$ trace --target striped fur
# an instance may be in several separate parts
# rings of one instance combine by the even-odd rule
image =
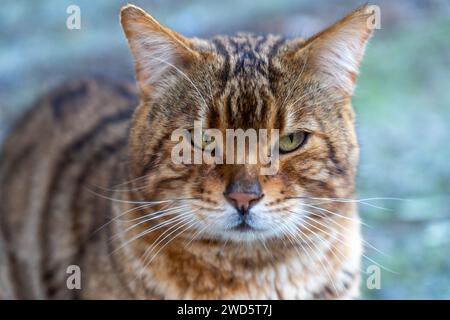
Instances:
[[[109,203],[90,193],[86,187],[110,184],[110,180],[115,178],[111,174],[121,163],[126,148],[127,134],[132,113],[137,102],[136,93],[132,87],[112,82],[89,80],[79,80],[68,84],[42,99],[25,118],[21,120],[3,147],[0,169],[1,192],[0,208],[2,247],[2,277],[0,296],[7,298],[70,298],[78,292],[64,290],[67,266],[73,264],[83,265],[90,247],[100,249],[101,236],[90,238],[95,227],[107,219]]]
[[[298,197],[323,198],[353,198],[358,153],[351,99],[358,65],[370,32],[364,24],[368,16],[364,6],[320,34],[308,40],[287,40],[278,36],[259,36],[244,34],[207,40],[188,39],[162,26],[143,11],[133,6],[122,9],[121,20],[136,62],[137,92],[127,84],[88,79],[72,82],[46,96],[21,120],[2,147],[0,171],[0,298],[118,298],[215,299],[219,298],[304,299],[350,298],[357,296],[361,245],[357,211],[353,202],[323,201],[314,208],[315,203]],[[275,176],[259,176],[255,173],[261,164],[253,166],[225,165],[176,165],[169,160],[173,144],[169,136],[176,128],[190,128],[194,120],[201,120],[205,127],[221,129],[276,128],[283,134],[303,130],[310,133],[304,148],[280,158],[280,170]],[[234,241],[212,227],[228,209],[223,193],[229,183],[244,176],[256,179],[264,191],[264,198],[259,208],[271,227],[271,233],[258,241]],[[82,290],[68,290],[66,268],[74,263],[82,269]],[[168,215],[157,215],[154,220],[136,225],[138,218],[158,210],[168,210]],[[195,200],[179,200],[145,207],[141,202],[182,198]],[[293,211],[303,209],[302,224],[292,226]],[[184,207],[171,224],[173,206],[180,204]],[[154,232],[137,236],[154,226]],[[157,224],[165,222],[167,227],[156,229]]]

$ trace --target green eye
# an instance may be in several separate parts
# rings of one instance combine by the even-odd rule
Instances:
[[[297,149],[303,145],[306,140],[307,136],[306,132],[301,131],[282,136],[279,140],[279,147],[280,153],[288,153],[293,151]]]
[[[193,130],[190,131],[191,137],[191,141],[194,146],[200,149],[205,150],[207,147],[209,145],[215,141],[215,140],[214,136],[211,136],[207,135],[204,131],[202,134],[201,144],[196,141],[194,141],[194,134]]]

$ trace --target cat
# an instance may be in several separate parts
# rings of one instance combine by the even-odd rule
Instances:
[[[351,100],[359,65],[372,30],[367,23],[371,16],[367,5],[357,9],[335,24],[308,39],[287,39],[276,35],[259,36],[243,33],[232,36],[218,36],[209,40],[189,39],[163,26],[143,10],[128,4],[121,9],[120,19],[135,62],[137,85],[102,79],[73,80],[45,96],[17,124],[3,145],[0,168],[0,299],[346,299],[358,297],[362,248],[359,219],[355,202],[340,200],[354,197],[359,148],[355,131]],[[279,129],[277,170],[272,175],[262,175],[258,170],[263,164],[173,163],[171,156],[175,143],[170,135],[177,129],[191,130],[195,121],[200,121],[204,128],[229,129]]]

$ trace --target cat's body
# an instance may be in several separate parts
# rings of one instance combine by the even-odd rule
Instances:
[[[137,95],[133,87],[100,80],[79,80],[68,84],[45,97],[18,125],[4,145],[0,167],[1,195],[0,205],[1,219],[1,267],[0,296],[8,298],[35,298],[68,297],[79,294],[78,290],[68,291],[65,282],[67,275],[66,270],[69,265],[76,264],[83,270],[89,256],[98,252],[98,256],[107,259],[107,252],[99,242],[104,235],[92,233],[112,214],[107,201],[94,195],[86,188],[98,185],[106,186],[119,177],[111,174],[124,163],[130,120],[137,101]],[[83,276],[89,276],[87,271]],[[111,264],[104,263],[105,267]]]
[[[126,181],[126,162],[127,142],[132,113],[137,103],[137,95],[130,85],[91,79],[72,82],[48,95],[21,121],[4,146],[0,168],[1,185],[0,278],[0,298],[33,299],[58,298],[194,298],[293,299],[349,297],[356,295],[359,260],[359,232],[357,224],[347,220],[348,227],[355,228],[353,241],[350,248],[343,248],[338,242],[334,244],[348,258],[345,269],[331,251],[320,253],[329,255],[329,260],[335,267],[330,271],[336,286],[342,290],[343,295],[336,295],[326,272],[306,258],[302,260],[296,250],[276,249],[268,256],[265,247],[254,248],[242,246],[234,247],[218,243],[199,243],[190,248],[194,252],[204,252],[204,261],[195,261],[189,252],[174,254],[177,258],[164,257],[169,262],[161,261],[156,279],[148,282],[149,291],[136,285],[132,259],[126,260],[120,250],[113,254],[116,244],[109,240],[115,231],[111,224],[97,231],[114,216],[114,205],[118,212],[126,210],[123,204],[117,204],[92,192],[95,186],[109,186]],[[66,281],[72,273],[65,273],[70,265],[81,266],[82,290],[68,290]],[[159,292],[152,292],[150,288],[159,281],[161,276]],[[184,282],[183,286],[190,289],[185,291],[179,287],[179,282]],[[184,247],[183,243],[177,243],[168,253],[179,246]]]
[[[239,188],[255,177],[242,168],[232,165],[216,166],[217,172],[198,166],[177,165],[160,161],[171,152],[162,139],[170,139],[170,131],[188,122],[191,104],[177,105],[169,99],[193,101],[189,91],[198,93],[206,104],[215,106],[216,115],[207,117],[210,125],[250,128],[265,127],[263,121],[277,117],[274,108],[277,92],[285,92],[279,98],[289,98],[284,85],[291,80],[282,73],[290,68],[279,55],[308,46],[308,41],[290,43],[282,38],[239,35],[235,37],[219,37],[208,43],[199,40],[188,50],[197,50],[204,61],[187,70],[177,79],[172,75],[163,85],[172,87],[164,92],[151,80],[150,84],[142,77],[146,66],[138,59],[137,69],[141,101],[132,86],[101,80],[75,81],[44,98],[18,125],[4,144],[0,166],[0,298],[98,298],[277,299],[352,298],[357,296],[361,245],[358,217],[354,203],[347,201],[326,201],[332,198],[352,198],[357,159],[357,144],[353,128],[353,115],[349,101],[327,87],[314,91],[314,102],[320,105],[324,96],[340,107],[335,110],[320,106],[313,112],[302,109],[303,118],[325,116],[313,127],[308,149],[302,152],[303,157],[311,156],[311,161],[289,165],[287,156],[281,159],[280,174],[258,178],[257,185],[265,192],[256,201],[274,200],[264,204],[285,220],[293,219],[285,210],[295,208],[295,196],[302,195],[324,199],[325,204],[305,201],[308,210],[314,204],[320,206],[317,213],[312,212],[304,229],[287,224],[278,234],[247,240],[240,232],[219,234],[211,228],[206,235],[182,215],[164,228],[154,226],[169,217],[159,214],[156,220],[136,225],[144,215],[167,211],[173,215],[175,203],[190,214],[195,200],[199,223],[207,223],[218,209],[224,186],[244,176],[246,180],[238,183]],[[67,268],[72,265],[80,266],[82,290],[67,288]],[[132,6],[121,18],[144,19],[138,25],[155,23]],[[305,90],[313,90],[314,76],[300,66],[301,76],[310,77]],[[300,189],[289,180],[295,171],[303,174],[296,179],[304,184]],[[327,132],[336,132],[337,128],[347,128],[343,137],[328,137]],[[218,62],[207,69],[202,69],[212,54]],[[221,75],[215,81],[205,82],[212,73]],[[163,103],[170,103],[174,109],[158,108]],[[164,201],[168,199],[172,202],[149,204],[143,201]],[[127,37],[133,37],[129,26],[125,26]],[[294,74],[291,82],[294,86],[299,74]],[[183,41],[178,35],[170,34],[177,41]],[[154,232],[144,232],[153,226]],[[130,39],[132,50],[137,48]],[[286,202],[284,209],[277,205]],[[158,32],[167,32],[158,26]],[[349,90],[346,83],[342,90]]]

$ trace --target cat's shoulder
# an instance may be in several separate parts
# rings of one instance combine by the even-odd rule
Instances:
[[[53,119],[57,122],[72,118],[80,113],[91,113],[96,117],[109,114],[117,110],[128,109],[134,109],[138,103],[138,95],[136,87],[134,83],[123,80],[114,80],[109,78],[97,77],[90,77],[88,78],[79,78],[68,81],[51,90],[41,98],[36,108],[47,108]]]
[[[139,101],[137,89],[134,82],[126,80],[119,80],[102,77],[84,77],[75,79],[68,80],[49,90],[38,99],[34,105],[25,112],[12,127],[13,131],[20,131],[33,123],[40,126],[46,122],[47,126],[55,127],[59,127],[74,123],[86,117],[95,118],[101,118],[119,112],[124,112],[132,110],[136,107]],[[79,127],[83,123],[78,123]]]
[[[27,145],[47,145],[64,144],[90,131],[94,131],[109,119],[120,121],[126,121],[131,118],[134,110],[140,101],[135,83],[128,81],[97,77],[86,77],[67,81],[53,88],[39,98],[34,105],[30,108],[13,124],[0,148],[0,153],[3,159],[20,152]]]

